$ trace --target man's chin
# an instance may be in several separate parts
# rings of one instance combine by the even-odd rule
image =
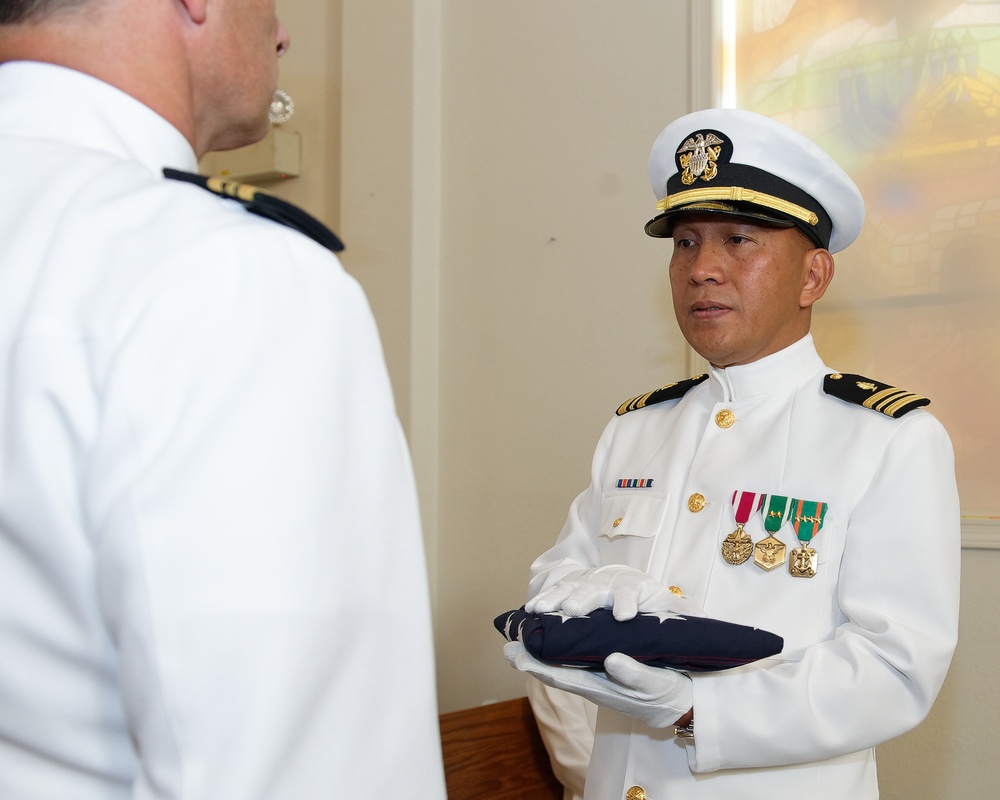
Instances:
[[[265,138],[271,127],[268,119],[265,115],[259,122],[240,127],[232,127],[220,134],[211,144],[210,149],[205,152],[223,152],[237,149],[258,143]]]

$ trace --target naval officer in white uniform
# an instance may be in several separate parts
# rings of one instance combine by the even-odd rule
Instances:
[[[511,664],[558,690],[566,690],[600,706],[585,791],[586,800],[789,800],[805,796],[834,800],[869,800],[879,797],[873,747],[912,728],[926,716],[945,678],[957,637],[960,551],[959,510],[950,439],[917,394],[824,365],[809,334],[811,311],[835,274],[833,256],[857,238],[865,215],[862,197],[849,177],[815,144],[777,121],[739,110],[709,110],[684,116],[666,127],[653,146],[649,167],[659,213],[645,225],[648,235],[674,239],[669,271],[676,319],[688,343],[711,364],[707,372],[624,402],[603,433],[593,460],[591,485],[575,500],[555,545],[532,564],[527,610],[580,616],[599,606],[613,606],[618,618],[671,609],[671,589],[712,617],[771,630],[785,639],[780,655],[738,669],[691,675],[652,668],[615,653],[597,673],[540,663],[515,641],[504,648]]]

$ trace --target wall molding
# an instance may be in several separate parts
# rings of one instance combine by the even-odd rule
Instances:
[[[421,0],[412,4],[413,74],[411,92],[412,111],[411,280],[409,437],[419,495],[433,605],[436,614],[439,595],[440,507],[441,368],[442,198],[443,155],[442,151],[443,107],[443,0]]]
[[[718,27],[720,15],[717,2],[704,2],[704,0],[689,0],[690,40],[691,57],[690,61],[689,112],[714,107],[719,94],[720,79],[718,73],[719,56],[717,42],[721,39]]]
[[[962,539],[962,549],[984,549],[989,550],[1000,549],[1000,517],[985,517],[963,516],[961,521]]]

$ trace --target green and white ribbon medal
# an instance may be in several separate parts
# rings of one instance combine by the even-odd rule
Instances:
[[[754,544],[754,563],[766,571],[770,571],[784,564],[786,559],[786,545],[774,536],[785,521],[794,502],[792,498],[776,495],[766,495],[763,504],[763,520],[765,531],[770,535]]]

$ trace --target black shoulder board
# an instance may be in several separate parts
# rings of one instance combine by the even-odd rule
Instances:
[[[887,385],[856,374],[833,373],[825,377],[824,382],[825,392],[840,399],[875,410],[894,418],[900,417],[912,410],[930,404],[929,399],[898,388]]]
[[[628,400],[618,408],[616,414],[620,416],[631,411],[662,402],[679,398],[695,386],[707,379],[707,374],[701,374],[688,379],[666,385],[660,388]]]
[[[163,173],[166,178],[192,183],[220,196],[240,202],[248,211],[272,220],[299,231],[333,252],[341,252],[344,248],[343,243],[330,229],[304,211],[289,203],[254,186],[216,177],[208,177],[164,167]]]

